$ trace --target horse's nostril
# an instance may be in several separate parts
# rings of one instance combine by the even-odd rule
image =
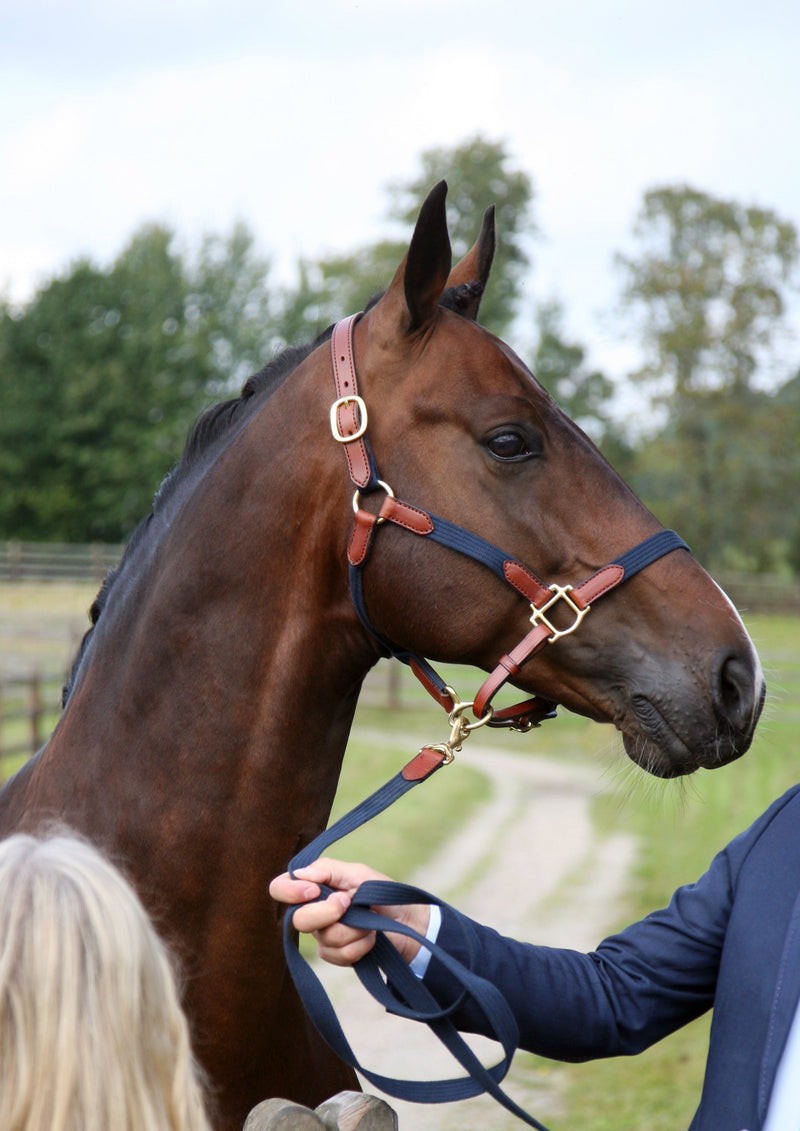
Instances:
[[[756,722],[760,708],[761,694],[752,662],[735,654],[726,653],[720,656],[715,684],[716,698],[715,705],[720,716],[740,733],[749,733]]]

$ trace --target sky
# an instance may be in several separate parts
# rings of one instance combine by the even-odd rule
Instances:
[[[613,257],[632,249],[632,230],[644,191],[658,185],[685,183],[720,197],[768,207],[800,227],[800,160],[798,156],[800,5],[788,0],[359,0],[6,0],[0,8],[0,290],[18,302],[80,255],[109,264],[144,221],[165,221],[189,247],[205,232],[225,233],[239,220],[246,222],[279,277],[291,278],[297,259],[352,249],[387,234],[387,184],[416,177],[423,149],[455,146],[478,134],[505,144],[513,166],[529,173],[535,188],[534,217],[541,232],[524,296],[517,348],[532,340],[535,305],[555,299],[564,306],[566,333],[587,347],[589,361],[619,376],[634,356],[629,324],[617,309],[622,282]],[[787,348],[798,366],[800,338]]]

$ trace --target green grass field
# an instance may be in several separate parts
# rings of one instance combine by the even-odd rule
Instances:
[[[800,618],[753,616],[746,621],[760,652],[768,681],[769,697],[753,748],[742,760],[719,771],[699,773],[679,782],[657,782],[640,773],[626,760],[612,730],[566,714],[529,737],[505,736],[492,741],[524,742],[526,751],[571,759],[600,759],[608,768],[608,787],[595,803],[595,819],[603,826],[626,827],[639,837],[640,851],[620,926],[664,903],[677,885],[694,879],[704,870],[714,852],[748,825],[774,798],[800,778]],[[687,1127],[699,1097],[707,1043],[708,1021],[703,1018],[640,1057],[575,1066],[548,1066],[547,1074],[562,1081],[566,1110],[549,1121],[553,1131],[675,1131]],[[389,873],[404,877],[431,856],[485,793],[486,781],[475,771],[461,765],[443,772],[335,850],[341,855],[366,859]],[[424,741],[446,738],[446,724],[441,712],[412,679],[402,684],[403,709],[393,711],[379,704],[386,698],[373,690],[359,707],[333,815],[354,803],[396,771]],[[0,656],[65,666],[84,627],[93,589],[84,587],[0,587]],[[475,674],[452,669],[445,673],[463,696],[477,686]],[[532,1057],[532,1071],[542,1071]]]

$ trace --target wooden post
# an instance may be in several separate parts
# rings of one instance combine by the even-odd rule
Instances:
[[[326,1131],[325,1125],[318,1115],[309,1109],[286,1099],[274,1098],[264,1101],[251,1110],[244,1125],[243,1131]]]
[[[41,676],[37,667],[30,676],[30,713],[32,754],[36,752],[41,745],[41,729],[42,703]]]
[[[396,1112],[382,1099],[374,1095],[352,1091],[343,1091],[317,1107],[316,1112],[322,1119],[327,1131],[398,1131],[398,1118]]]
[[[388,700],[390,709],[397,710],[401,708],[401,689],[402,671],[400,662],[393,658],[388,661]]]
[[[251,1110],[244,1125],[243,1131],[398,1131],[398,1116],[387,1103],[376,1096],[353,1091],[343,1091],[322,1104],[313,1111],[301,1105],[285,1099],[275,1098],[264,1101]]]

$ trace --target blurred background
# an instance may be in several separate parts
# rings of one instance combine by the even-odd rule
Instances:
[[[650,910],[706,867],[710,855],[798,777],[800,575],[800,166],[795,153],[800,92],[800,8],[787,1],[491,0],[24,0],[0,5],[0,778],[38,747],[58,717],[59,691],[98,586],[182,450],[185,433],[203,406],[229,395],[286,344],[306,341],[388,284],[406,246],[421,200],[437,180],[449,180],[448,213],[456,255],[473,242],[486,205],[497,204],[500,246],[481,320],[508,340],[668,527],[675,527],[743,609],[768,674],[769,702],[752,753],[720,774],[696,775],[684,786],[632,779],[611,730],[570,715],[517,748],[522,760],[543,752],[586,779],[594,832],[581,866],[537,912],[536,933],[574,901],[593,937]],[[708,1036],[704,1019],[636,1060],[566,1067],[519,1057],[516,1089],[533,1088],[537,1115],[574,1131],[670,1131],[687,1124],[697,1102]],[[430,711],[392,666],[379,665],[362,695],[337,806],[354,801],[396,769],[397,744],[418,731],[429,741]],[[388,818],[361,853],[402,874],[442,857],[442,842],[493,794],[494,785],[467,764],[445,802]],[[586,896],[613,835],[634,837],[620,900],[605,900],[603,921],[588,914]],[[470,1126],[460,1108],[442,1113],[436,1131]],[[510,1126],[493,1110],[492,1127]]]

